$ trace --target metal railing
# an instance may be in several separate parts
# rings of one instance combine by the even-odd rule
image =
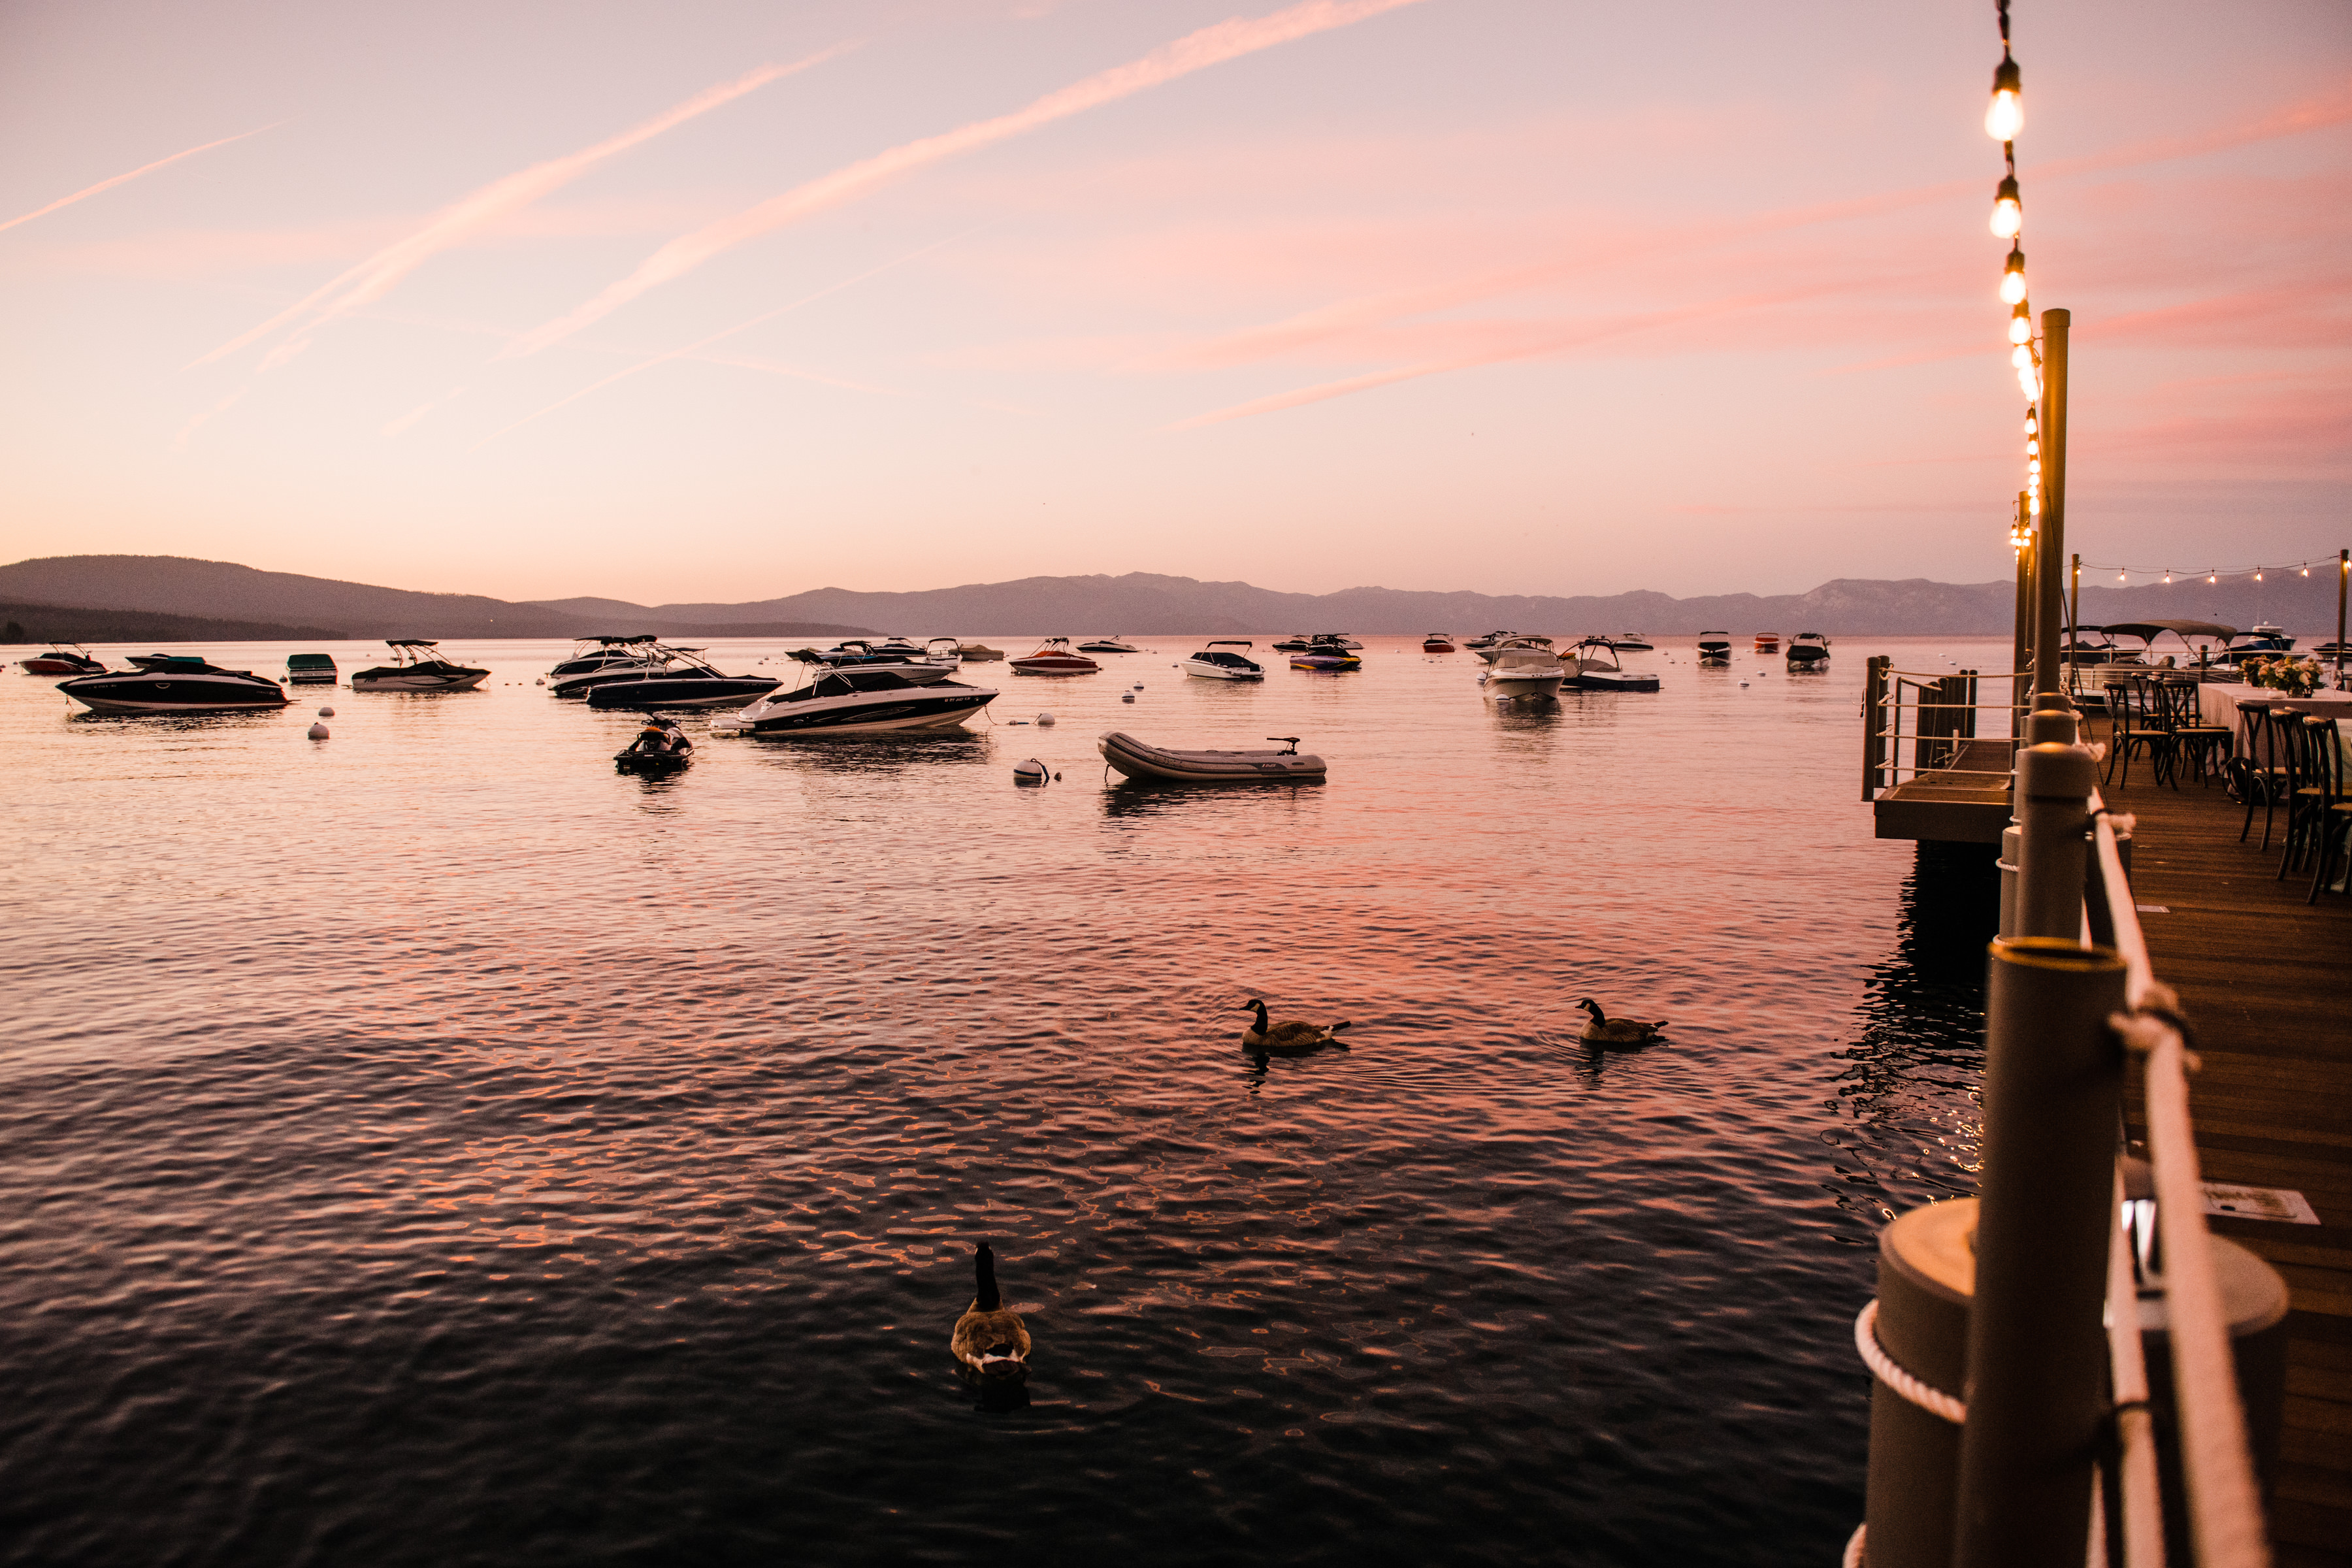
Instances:
[[[2009,738],[2016,732],[2016,716],[2027,710],[2021,700],[2001,702],[1979,700],[1982,685],[2016,681],[2011,671],[1987,674],[1969,668],[1939,675],[1895,670],[1885,655],[1869,660],[1864,698],[1864,749],[1863,799],[1868,801],[1907,779],[1931,773],[1960,778],[2007,779],[2011,768],[1963,768],[1956,765],[1979,733]],[[1981,719],[1986,714],[2000,715],[1996,721]]]
[[[1871,1518],[1888,1551],[1879,1563],[1858,1531],[1847,1561],[1891,1568],[2059,1568],[2118,1560],[2133,1568],[2164,1568],[2165,1523],[2141,1325],[2143,1303],[2160,1300],[2168,1342],[2171,1422],[2188,1515],[2186,1548],[2197,1568],[2265,1568],[2271,1557],[2189,1110],[2187,1076],[2197,1067],[2177,995],[2155,977],[2126,874],[2131,820],[2109,813],[2095,786],[2097,748],[2051,742],[2021,747],[2016,759],[2019,889],[1992,952],[1987,1000],[1983,1174],[1969,1239],[1963,1354],[1923,1338],[1917,1294],[1897,1313],[1918,1365],[1966,1366],[1965,1389],[1936,1389],[1879,1340],[1874,1300],[1856,1335],[1885,1394],[1874,1407]],[[2126,1199],[2121,1131],[2126,1054],[2141,1061],[2154,1201]],[[1889,1266],[1891,1242],[1882,1247],[1881,1298],[1892,1307],[1904,1269]],[[1945,1436],[1922,1440],[1920,1410]]]

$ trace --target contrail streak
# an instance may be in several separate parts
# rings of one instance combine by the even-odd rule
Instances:
[[[1019,110],[907,143],[817,178],[765,202],[676,238],[651,255],[633,272],[568,314],[547,323],[502,353],[500,358],[521,357],[551,347],[655,287],[674,280],[735,246],[855,198],[884,182],[1106,104],[1216,64],[1289,41],[1349,25],[1421,0],[1307,0],[1303,3],[1259,18],[1234,18],[1197,31],[1133,60],[1040,98]]]
[[[606,160],[772,82],[829,60],[854,45],[843,44],[788,65],[766,65],[735,80],[714,87],[618,135],[572,153],[539,163],[479,188],[436,214],[422,229],[373,255],[288,309],[192,363],[192,367],[222,359],[289,323],[300,323],[262,363],[261,369],[276,368],[301,352],[319,330],[348,311],[379,300],[431,257],[459,245],[487,226],[557,191]]]
[[[0,224],[0,231],[31,221],[186,158],[262,132],[288,122],[282,121],[254,130],[191,148],[103,181],[34,211]]]
[[[593,383],[489,434],[473,448],[478,449],[510,432],[593,394],[660,364],[696,354],[725,340],[976,234],[1000,220],[994,219],[900,256],[677,349],[655,355]],[[845,386],[856,386],[855,383],[835,383]]]

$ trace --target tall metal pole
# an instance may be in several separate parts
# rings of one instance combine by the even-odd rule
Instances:
[[[2347,584],[2352,584],[2352,548],[2339,552],[2338,626],[2336,638],[2336,685],[2339,690],[2345,689],[2344,666],[2346,653]]]
[[[2035,742],[2074,743],[2078,738],[2074,714],[2061,688],[2059,626],[2063,589],[2051,565],[2063,557],[2064,541],[2068,345],[2071,312],[2062,309],[2043,310],[2043,382],[2040,429],[2043,479],[2043,500],[2037,552],[2033,719],[2029,721],[2028,739]]]
[[[2033,535],[2028,492],[2021,490],[2017,493],[2013,537],[2016,541],[2016,598],[2013,629],[2012,673],[2027,668],[2033,606]],[[2025,706],[2030,688],[2025,678],[2012,675],[2012,738],[2023,733]]]
[[[2070,696],[2076,691],[2076,647],[2079,643],[2081,558],[2078,552],[2071,556],[2070,589],[2067,618],[2070,628],[2067,639],[2066,655],[2067,669],[2065,688]]]

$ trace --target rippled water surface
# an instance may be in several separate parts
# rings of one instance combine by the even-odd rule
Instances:
[[[1190,638],[1153,637],[1097,677],[1045,681],[968,667],[1004,695],[968,733],[795,742],[706,739],[682,775],[641,782],[608,763],[634,726],[532,686],[561,644],[451,645],[496,673],[480,692],[425,698],[310,689],[284,714],[171,720],[73,717],[47,679],[0,675],[8,752],[9,1034],[0,1051],[0,1558],[74,1564],[1116,1562],[1831,1563],[1860,1513],[1867,1388],[1849,1341],[1883,1214],[1970,1183],[1986,871],[1873,840],[1859,791],[1858,689],[1868,652],[1921,669],[2006,659],[2005,645],[1844,638],[1829,675],[1790,678],[1774,658],[1699,672],[1683,637],[1647,656],[1665,688],[1501,712],[1473,686],[1474,658],[1370,637],[1360,673],[1271,671],[1260,689],[1181,678]],[[1196,790],[1107,784],[1093,738],[1113,727],[1171,745],[1247,745],[1294,732],[1332,763],[1327,785]],[[983,1237],[1036,1341],[1025,1405],[977,1397],[946,1352]],[[1251,995],[1287,1016],[1355,1019],[1354,1049],[1257,1065],[1236,1044]],[[1673,1024],[1668,1044],[1601,1058],[1573,1042],[1579,995]],[[288,648],[240,646],[212,657],[275,675]],[[1035,754],[1063,774],[1045,790],[1015,788],[1012,764]],[[782,646],[738,643],[715,657],[744,668]],[[329,742],[303,738],[319,701],[337,707]]]

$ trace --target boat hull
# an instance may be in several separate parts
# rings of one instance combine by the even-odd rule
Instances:
[[[121,674],[85,676],[58,683],[58,689],[97,712],[130,714],[192,713],[282,709],[291,700],[276,681],[231,671]]]
[[[1572,677],[1564,684],[1574,689],[1598,691],[1655,692],[1662,688],[1658,676],[1630,672],[1586,672]]]
[[[1482,684],[1487,694],[1500,701],[1533,697],[1555,697],[1567,679],[1563,671],[1546,675],[1510,675],[1489,672]]]
[[[1186,675],[1206,679],[1232,681],[1262,681],[1265,678],[1263,668],[1243,668],[1202,661],[1197,659],[1187,659],[1182,662],[1181,668]]]
[[[101,661],[93,659],[77,660],[53,655],[18,661],[27,673],[37,675],[59,675],[69,676],[100,674],[104,672],[105,667]]]
[[[769,693],[783,683],[771,678],[654,678],[602,684],[589,690],[586,700],[592,709],[647,710],[687,710],[739,708]]]
[[[1320,782],[1327,774],[1327,765],[1319,756],[1269,751],[1172,751],[1150,746],[1123,732],[1109,732],[1098,737],[1098,749],[1111,767],[1131,779],[1186,784],[1226,784],[1297,781]]]
[[[1312,672],[1336,673],[1360,669],[1362,660],[1352,656],[1344,656],[1316,654],[1298,654],[1292,656],[1289,662],[1292,668]]]
[[[986,707],[999,694],[992,689],[955,684],[884,692],[863,692],[839,697],[814,698],[788,703],[757,703],[732,721],[715,721],[734,732],[767,737],[795,737],[954,728]]]
[[[1090,658],[1082,658],[1070,656],[1045,656],[1025,658],[1010,661],[1010,667],[1015,675],[1040,677],[1065,677],[1099,673],[1100,666]]]
[[[490,673],[487,668],[455,668],[445,671],[412,668],[381,671],[357,671],[351,676],[350,687],[352,691],[409,692],[417,693],[466,691],[476,689]]]

